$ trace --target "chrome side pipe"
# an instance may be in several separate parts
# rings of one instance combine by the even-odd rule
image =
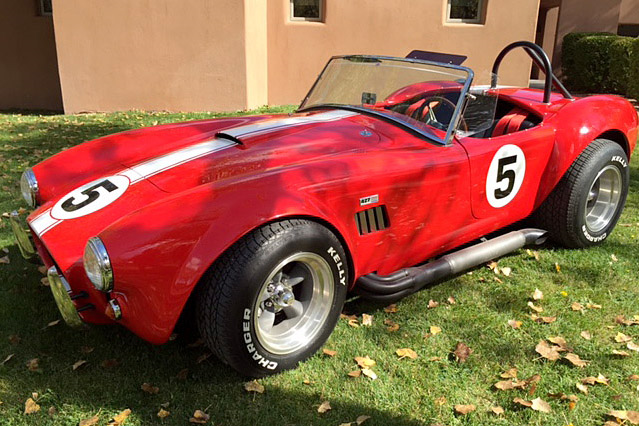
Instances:
[[[508,254],[528,245],[539,245],[545,243],[547,231],[538,229],[528,228],[511,232],[477,244],[447,255],[421,266],[403,269],[387,276],[382,276],[372,273],[361,277],[357,280],[356,293],[366,299],[387,302],[394,301],[413,293],[428,285],[460,273],[477,266]]]

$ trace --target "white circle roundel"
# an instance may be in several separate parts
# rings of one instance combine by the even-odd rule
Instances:
[[[500,208],[505,206],[512,201],[520,189],[524,179],[526,168],[526,160],[523,152],[517,145],[505,145],[496,152],[493,158],[487,175],[486,186],[486,193],[487,199],[490,205],[495,208]]]
[[[104,177],[86,184],[69,193],[60,199],[53,207],[50,215],[59,220],[72,219],[90,214],[105,207],[110,204],[122,195],[128,187],[130,182],[126,176],[114,175],[115,176]]]

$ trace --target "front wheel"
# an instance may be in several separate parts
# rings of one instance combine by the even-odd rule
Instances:
[[[552,239],[568,247],[575,248],[584,248],[602,243],[612,232],[622,212],[627,196],[629,185],[629,176],[628,159],[623,149],[615,142],[603,139],[597,139],[586,148],[575,161],[554,190],[536,213],[541,226],[548,230]]]
[[[348,280],[348,267],[345,253],[338,239],[325,227],[307,220],[286,220],[263,226],[244,237],[222,255],[202,281],[197,303],[198,326],[208,345],[220,359],[244,375],[258,377],[277,373],[294,367],[317,351],[330,335],[338,319],[346,296]]]

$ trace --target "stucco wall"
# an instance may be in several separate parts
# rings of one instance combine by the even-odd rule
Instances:
[[[246,64],[244,36],[244,6],[241,0],[54,0],[54,16],[60,75],[65,112],[127,110],[132,109],[155,110],[232,110],[245,108],[247,103]]]
[[[52,17],[38,16],[36,1],[20,0],[0,0],[0,56],[0,109],[36,109],[61,110],[62,102],[58,75]]]
[[[566,34],[573,32],[610,32],[616,34],[619,21],[621,0],[562,0],[557,29],[557,42],[553,56],[553,66],[558,74],[561,63],[561,55],[563,39]]]
[[[619,21],[620,23],[629,24],[639,24],[639,0],[622,0],[621,5]]]
[[[404,56],[415,49],[461,54],[469,57],[465,64],[477,72],[479,82],[487,83],[489,71],[496,56],[503,47],[514,40],[534,40],[539,0],[488,0],[485,25],[461,24],[445,24],[445,0],[326,0],[325,23],[289,21],[289,0],[268,0],[268,104],[298,104],[330,56],[342,54],[376,54],[396,56]],[[525,54],[516,52],[504,62],[501,83],[523,85],[527,84],[530,73],[530,61]]]

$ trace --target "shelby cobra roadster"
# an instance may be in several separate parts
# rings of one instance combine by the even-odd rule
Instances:
[[[629,102],[617,96],[572,97],[552,73],[547,55],[533,43],[517,42],[506,47],[495,60],[491,85],[473,85],[473,70],[463,66],[420,59],[357,55],[332,57],[295,113],[225,118],[156,126],[99,138],[60,153],[26,170],[20,184],[25,199],[35,210],[27,217],[28,231],[15,213],[10,222],[24,256],[37,256],[45,263],[54,298],[67,324],[119,323],[152,344],[167,342],[178,321],[192,306],[194,322],[209,348],[223,361],[244,375],[259,377],[289,369],[319,350],[337,323],[347,293],[386,303],[530,244],[538,244],[548,237],[564,247],[583,248],[602,243],[612,232],[624,207],[629,183],[629,158],[637,143],[637,114]],[[497,86],[501,60],[515,48],[523,48],[546,75],[544,90]],[[526,218],[529,227],[516,227]]]

